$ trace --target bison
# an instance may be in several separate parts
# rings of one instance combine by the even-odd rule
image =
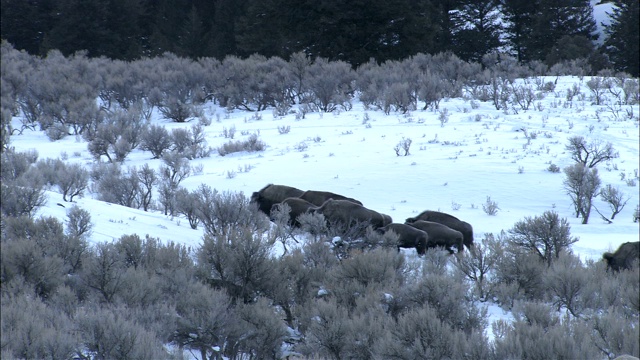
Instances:
[[[636,242],[628,242],[624,243],[613,253],[607,252],[603,254],[603,259],[606,261],[608,268],[614,271],[619,271],[625,269],[630,269],[635,261],[640,261],[640,241]]]
[[[406,219],[405,223],[409,224],[421,220],[439,223],[462,233],[463,235],[463,243],[469,250],[473,245],[473,229],[470,224],[461,220],[456,217],[449,214],[436,211],[426,210],[415,217]]]
[[[257,192],[254,192],[251,197],[251,202],[257,204],[259,210],[269,216],[270,216],[270,212],[273,205],[281,202],[287,198],[294,197],[299,197],[304,191],[296,188],[284,185],[279,185],[269,184]]]
[[[340,226],[346,229],[356,225],[366,224],[371,225],[374,230],[384,226],[385,220],[382,214],[350,201],[346,200],[338,200],[330,199],[312,211],[323,214],[325,218],[330,226]]]
[[[300,227],[300,224],[297,219],[299,215],[313,211],[316,207],[315,205],[307,201],[300,198],[294,197],[284,199],[281,203],[274,204],[271,209],[271,213],[272,215],[275,210],[279,210],[284,203],[288,206],[290,210],[289,215],[289,224],[295,227]],[[274,220],[273,216],[270,215],[271,220]]]
[[[428,248],[438,247],[438,246],[446,248],[450,253],[454,253],[453,248],[457,248],[458,252],[462,251],[464,247],[463,242],[463,234],[456,230],[452,229],[445,225],[436,222],[420,220],[406,224],[423,231],[427,233],[429,238],[427,245]]]
[[[383,226],[386,226],[392,223],[393,223],[392,217],[388,215],[383,213],[380,213],[383,218]]]
[[[428,244],[429,236],[426,232],[411,226],[405,224],[395,223],[391,223],[376,230],[380,233],[384,234],[391,231],[398,235],[398,250],[401,248],[415,248],[419,255],[424,255]]]
[[[330,192],[324,191],[319,191],[309,190],[300,195],[299,197],[317,206],[321,206],[325,202],[330,199],[339,200],[347,200],[355,203],[360,205],[364,205],[361,202],[355,199],[351,198],[338,194]]]

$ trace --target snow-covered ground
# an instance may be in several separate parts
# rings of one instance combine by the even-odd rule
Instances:
[[[515,222],[553,210],[570,221],[572,235],[580,239],[572,248],[583,259],[599,259],[604,251],[614,250],[623,242],[639,240],[639,223],[633,223],[632,213],[640,200],[637,186],[628,186],[627,179],[634,179],[638,183],[639,156],[638,105],[623,106],[623,110],[632,107],[636,118],[616,120],[609,108],[592,104],[586,83],[590,78],[560,77],[554,92],[547,93],[528,110],[516,113],[496,110],[490,102],[469,101],[461,98],[441,101],[439,111],[419,110],[405,114],[366,109],[356,99],[352,110],[332,113],[309,113],[299,121],[293,113],[281,118],[275,117],[271,110],[255,113],[228,110],[209,103],[204,108],[205,115],[214,121],[206,129],[206,140],[214,149],[230,140],[222,135],[224,129],[236,128],[236,141],[256,132],[267,145],[266,151],[251,153],[236,153],[221,157],[214,150],[210,157],[190,161],[193,168],[202,167],[202,171],[191,175],[180,184],[191,190],[204,183],[220,191],[241,191],[247,196],[269,183],[284,184],[304,189],[333,191],[359,200],[367,207],[390,215],[398,223],[427,209],[445,211],[473,225],[476,241],[486,233],[495,233],[511,228]],[[568,137],[582,135],[589,141],[611,142],[620,157],[597,166],[603,185],[611,184],[619,188],[629,199],[627,205],[611,224],[604,222],[594,210],[587,225],[573,215],[573,206],[563,187],[564,174],[546,171],[551,163],[563,168],[573,163],[565,149]],[[95,200],[93,194],[87,193],[76,201],[77,205],[89,211],[94,222],[92,242],[112,241],[125,234],[149,235],[197,248],[201,242],[202,227],[193,231],[185,218],[164,216],[160,211],[145,212]],[[49,141],[43,132],[25,131],[23,135],[11,136],[11,145],[18,151],[37,149],[40,158],[63,158],[89,166],[94,162],[83,139],[71,136],[56,142]],[[38,214],[64,218],[69,207],[60,194],[49,192],[49,202]],[[140,166],[146,163],[157,169],[161,164],[161,160],[152,160],[149,152],[134,150],[122,166]],[[184,124],[173,123],[155,114],[151,122],[169,129],[192,126],[197,120]],[[409,156],[397,156],[393,148],[403,139],[412,139]],[[486,215],[482,207],[489,197],[501,208],[495,216]],[[566,93],[575,83],[583,94],[567,102]],[[607,204],[597,197],[594,205],[604,214],[611,215]],[[490,307],[490,321],[506,316],[498,307]],[[449,119],[443,125],[439,118],[445,110]],[[280,134],[279,127],[291,127],[288,133]],[[557,81],[554,76],[543,81]]]
[[[206,104],[205,114],[214,120],[206,129],[208,145],[215,148],[230,140],[222,136],[223,129],[236,128],[236,139],[246,139],[241,133],[256,133],[268,145],[264,152],[230,154],[223,157],[213,151],[211,157],[192,160],[191,167],[202,166],[202,172],[193,174],[180,184],[190,190],[204,183],[220,191],[241,191],[248,196],[269,183],[290,185],[303,189],[327,190],[359,199],[366,207],[391,215],[396,223],[427,209],[449,212],[473,225],[478,240],[486,233],[495,233],[511,228],[515,222],[553,210],[570,221],[572,234],[580,238],[573,250],[584,258],[599,258],[604,251],[617,248],[621,243],[638,240],[639,228],[632,218],[633,209],[639,202],[638,187],[629,187],[626,180],[636,178],[639,166],[639,138],[637,117],[616,122],[605,106],[592,106],[586,78],[564,77],[559,79],[556,90],[537,102],[536,108],[514,114],[496,110],[490,102],[476,102],[473,110],[470,100],[447,99],[440,104],[440,111],[448,111],[448,121],[442,125],[437,112],[420,110],[405,114],[367,110],[356,100],[352,110],[336,113],[308,113],[305,119],[297,120],[294,113],[278,119],[269,111],[250,113],[236,110],[231,112],[212,104]],[[597,166],[603,185],[613,184],[631,199],[612,224],[605,223],[594,211],[587,226],[573,215],[573,206],[563,187],[564,174],[546,171],[551,162],[562,168],[573,163],[565,149],[568,137],[582,135],[589,141],[611,142],[620,157]],[[203,231],[190,229],[186,219],[166,217],[159,212],[146,212],[94,200],[91,192],[76,201],[77,205],[90,211],[94,223],[93,242],[109,241],[130,233],[146,234],[194,246],[199,244]],[[22,136],[11,136],[11,145],[19,151],[35,149],[41,158],[64,158],[90,167],[93,161],[83,140],[72,136],[55,142],[49,141],[43,133],[26,131]],[[124,163],[123,167],[147,164],[157,169],[161,164],[161,160],[152,160],[149,152],[135,150]],[[39,213],[63,218],[66,214],[61,195],[50,192],[48,205]],[[576,83],[586,98],[567,104],[565,91]],[[496,216],[489,216],[481,209],[488,196],[501,207]],[[394,148],[403,139],[412,139],[409,156],[396,156]],[[190,127],[193,123],[180,124],[155,116],[152,122],[169,128]],[[610,214],[607,204],[598,198],[594,205],[604,214]],[[288,127],[291,131],[281,135],[277,127]],[[524,133],[536,135],[528,141]]]

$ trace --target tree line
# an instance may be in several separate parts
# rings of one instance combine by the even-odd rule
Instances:
[[[610,61],[617,69],[638,76],[638,2],[633,0],[616,0],[611,24],[606,27],[603,46],[596,46],[596,25],[589,0],[574,0],[559,2],[548,0],[427,0],[359,1],[223,0],[210,1],[196,0],[179,1],[175,0],[108,0],[28,1],[2,0],[1,25],[2,38],[31,54],[44,55],[51,49],[58,49],[66,56],[85,49],[91,57],[105,56],[112,59],[129,60],[159,55],[166,52],[193,59],[207,57],[222,59],[230,55],[242,57],[258,54],[268,57],[277,56],[287,60],[292,54],[302,51],[313,58],[320,57],[344,61],[355,67],[374,59],[378,62],[403,59],[418,53],[434,54],[449,51],[466,61],[477,61],[487,54],[506,49],[521,62],[543,61],[550,66],[560,61],[586,57],[597,70],[607,66]]]

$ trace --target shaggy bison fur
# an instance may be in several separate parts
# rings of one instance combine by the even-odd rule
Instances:
[[[290,210],[289,215],[289,224],[295,227],[301,226],[297,219],[301,214],[307,213],[315,209],[316,207],[315,205],[307,201],[300,198],[295,197],[291,197],[284,200],[280,203],[274,204],[271,209],[271,214],[275,210],[279,210],[284,203],[288,206]],[[271,216],[270,216],[271,220],[275,219]]]
[[[462,233],[464,245],[469,249],[473,246],[473,229],[471,225],[449,214],[436,211],[427,210],[415,217],[405,219],[407,224],[409,224],[421,220],[439,223]]]
[[[446,248],[450,253],[454,253],[453,248],[456,248],[460,252],[464,248],[463,241],[463,234],[456,230],[452,229],[445,225],[435,222],[420,220],[407,224],[427,233],[429,238],[427,248],[440,247]]]
[[[624,243],[613,253],[608,252],[603,254],[603,259],[606,261],[608,268],[614,271],[619,271],[625,269],[630,269],[635,261],[640,261],[640,241],[638,242],[628,242]]]
[[[378,232],[384,234],[391,231],[398,235],[398,250],[401,248],[415,248],[418,254],[421,255],[425,254],[428,245],[429,235],[424,231],[405,224],[395,223],[391,223],[381,228],[377,229]]]
[[[338,194],[330,192],[324,191],[319,191],[309,190],[300,195],[299,197],[317,206],[321,206],[325,202],[330,199],[339,200],[347,200],[355,203],[360,205],[364,205],[361,202],[355,199],[351,198]]]
[[[349,228],[353,226],[367,223],[371,225],[374,230],[384,226],[384,217],[379,213],[363,206],[347,200],[337,200],[329,199],[319,207],[313,211],[317,213],[323,214],[329,225],[330,226],[339,226],[345,228]]]
[[[299,197],[304,191],[296,188],[284,185],[279,185],[269,184],[257,192],[254,192],[251,197],[251,202],[256,203],[260,211],[269,216],[273,205],[281,202],[287,198],[294,197]]]

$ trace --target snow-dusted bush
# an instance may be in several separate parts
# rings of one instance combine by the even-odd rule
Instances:
[[[193,104],[186,103],[179,99],[175,97],[171,96],[164,99],[162,103],[158,108],[158,109],[165,118],[173,120],[175,122],[182,123],[186,121],[190,117],[196,116],[196,110]]]
[[[240,352],[245,355],[248,354],[258,359],[277,358],[282,358],[282,344],[287,339],[288,332],[279,315],[273,311],[273,306],[270,300],[264,297],[259,297],[254,303],[238,305],[237,316],[240,321],[238,330],[243,332],[242,340],[238,347]]]
[[[88,147],[89,151],[96,159],[100,159],[101,156],[105,156],[110,162],[114,161],[123,162],[128,154],[142,143],[145,130],[145,125],[140,111],[136,108],[131,108],[127,110],[117,109],[107,113],[91,127],[86,130],[83,135],[88,142]]]
[[[140,184],[136,172],[130,168],[125,171],[117,164],[112,164],[101,169],[95,168],[92,176],[94,177],[94,190],[100,200],[116,204],[133,208],[140,208]]]
[[[587,142],[585,138],[581,136],[575,136],[568,138],[569,142],[564,148],[569,152],[571,159],[578,163],[579,163],[586,167],[591,168],[595,167],[597,164],[617,158],[619,154],[613,147],[613,145],[609,142],[605,143],[601,140],[596,139],[591,142]]]
[[[8,149],[0,154],[0,178],[4,181],[10,181],[18,179],[24,174],[25,174],[32,164],[36,163],[39,154],[34,150],[23,152],[17,152],[11,149]]]
[[[352,82],[355,78],[355,74],[348,63],[340,61],[329,61],[323,58],[317,58],[309,68],[308,73],[307,88],[309,92],[308,99],[302,101],[313,104],[319,111],[326,112],[331,112],[340,107],[346,110],[351,109],[351,98],[353,90],[352,86]]]
[[[488,195],[485,202],[485,203],[482,204],[483,211],[488,215],[493,216],[495,216],[500,209],[497,203],[498,202],[493,201]]]
[[[3,297],[2,308],[2,329],[4,346],[2,352],[2,358],[19,358],[42,359],[49,358],[53,359],[72,358],[77,354],[78,343],[74,334],[74,325],[69,316],[50,306],[41,299],[26,293],[13,296]]]
[[[92,231],[93,225],[89,211],[81,208],[74,204],[67,212],[66,228],[66,232],[69,236],[78,238],[89,239]]]
[[[197,209],[197,205],[198,197],[196,192],[190,192],[184,188],[179,188],[175,193],[175,208],[177,213],[184,215],[187,219],[191,228],[196,230],[200,221],[198,217]]]
[[[457,270],[464,275],[467,279],[471,281],[474,287],[474,294],[480,301],[486,301],[492,297],[493,287],[489,279],[495,268],[498,254],[495,250],[496,245],[496,241],[493,234],[485,234],[485,237],[479,242],[475,242],[472,248],[459,254],[453,262]]]
[[[79,310],[77,323],[82,346],[90,356],[97,358],[128,358],[145,359],[172,358],[163,347],[161,339],[157,338],[155,334],[129,318],[129,312],[123,307],[93,307]]]
[[[240,226],[252,229],[255,231],[261,231],[266,229],[268,224],[268,220],[258,212],[257,207],[249,202],[249,199],[245,197],[243,193],[227,192],[219,192],[202,183],[194,193],[197,197],[196,214],[208,234],[214,235],[227,234],[236,227]]]
[[[247,151],[249,152],[262,151],[266,148],[266,143],[260,140],[259,139],[257,134],[251,134],[247,140],[230,141],[217,148],[217,151],[220,156],[224,156],[234,152]]]
[[[545,290],[543,278],[546,265],[539,256],[535,254],[530,250],[509,241],[506,233],[502,233],[496,238],[499,240],[493,248],[497,255],[497,260],[495,264],[495,272],[491,282],[494,286],[496,299],[504,308],[511,308],[517,300],[530,299],[528,300],[541,299],[544,297]]]
[[[600,190],[600,195],[602,200],[608,204],[612,212],[610,219],[613,220],[617,214],[621,212],[630,198],[627,195],[626,200],[624,194],[620,191],[618,187],[614,187],[612,184],[608,184]]]
[[[171,137],[173,144],[171,151],[181,154],[185,157],[190,160],[197,158],[206,157],[211,153],[211,148],[207,146],[207,143],[204,132],[204,127],[199,124],[195,124],[189,129],[178,128],[171,131]]]
[[[525,219],[517,222],[508,232],[507,242],[514,246],[522,248],[535,255],[541,260],[549,266],[558,258],[563,251],[569,250],[570,245],[578,241],[576,237],[571,237],[569,222],[564,218],[560,218],[556,212],[552,211],[546,211],[540,216],[532,217],[525,217]]]
[[[196,116],[198,104],[202,102],[205,96],[202,92],[206,72],[202,65],[189,59],[179,57],[170,53],[166,53],[161,57],[142,60],[142,70],[148,82],[145,89],[147,103],[157,106],[163,116],[176,122],[184,122],[188,117]]]
[[[204,236],[201,247],[195,251],[198,259],[198,272],[204,281],[213,286],[225,289],[229,295],[243,302],[250,302],[259,294],[266,290],[266,286],[275,268],[270,260],[270,250],[273,245],[268,243],[266,239],[249,228],[240,225],[228,230],[227,233],[219,232],[215,235],[210,232]]]
[[[601,181],[596,168],[587,168],[581,163],[577,163],[567,167],[564,170],[566,176],[563,182],[564,189],[571,199],[574,206],[576,217],[582,217],[582,224],[587,224],[589,219],[593,200],[600,190]]]
[[[401,156],[401,151],[403,156],[407,156],[410,155],[410,148],[412,141],[410,138],[403,138],[394,148],[395,153],[397,156]]]
[[[81,134],[101,117],[97,102],[100,80],[94,63],[81,53],[65,58],[58,50],[51,50],[46,58],[39,62],[36,70],[30,74],[28,91],[22,110],[31,118],[38,122],[43,130],[52,129],[46,133],[53,141],[69,134]]]
[[[536,302],[522,302],[515,310],[516,321],[511,324],[504,324],[505,328],[496,337],[494,348],[496,359],[513,358],[596,358],[601,355],[590,338],[590,329],[583,321],[566,317],[561,317],[552,312],[550,307],[542,303]]]
[[[44,184],[37,171],[30,171],[21,176],[17,179],[13,181],[2,181],[0,194],[1,212],[7,216],[26,216],[30,217],[34,215],[36,211],[46,203],[47,199],[44,188]]]
[[[146,151],[150,151],[155,159],[161,158],[165,151],[169,150],[172,145],[172,141],[170,133],[166,129],[165,127],[158,125],[151,125],[143,132],[141,142],[141,149]]]

